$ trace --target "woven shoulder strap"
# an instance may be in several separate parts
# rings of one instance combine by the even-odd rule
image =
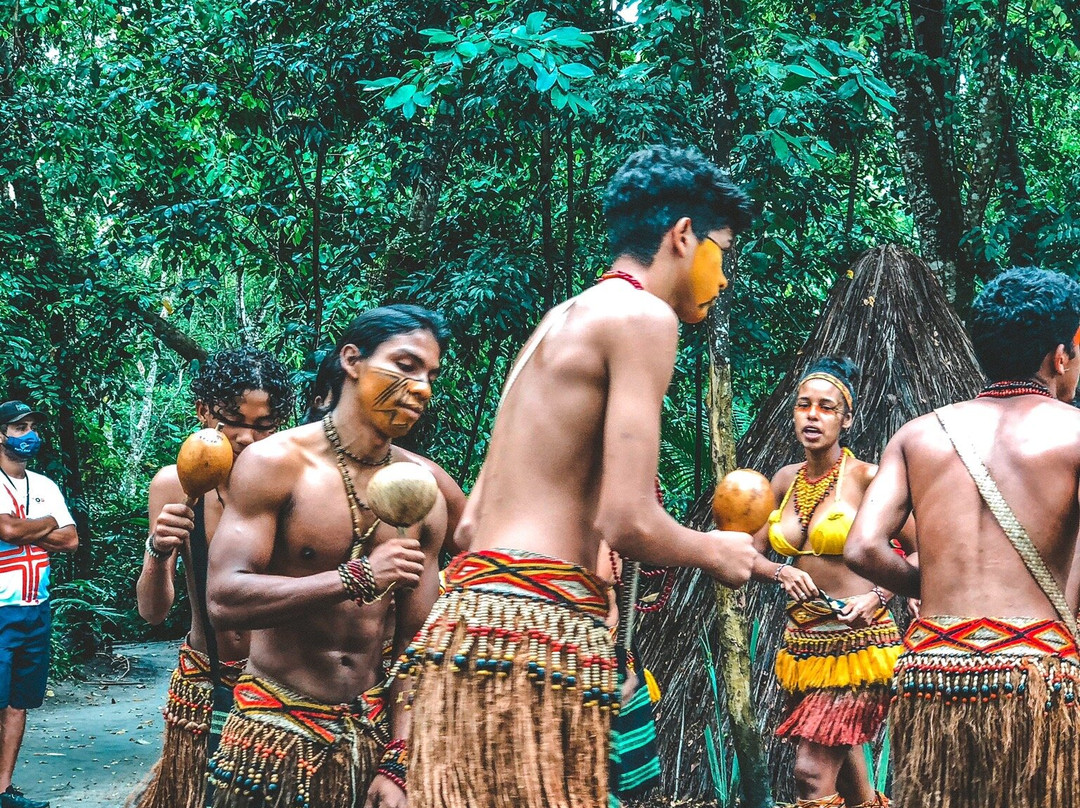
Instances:
[[[542,341],[554,326],[563,322],[570,309],[576,301],[576,297],[564,302],[550,312],[546,320],[534,334],[532,340],[525,348],[508,375],[500,400],[500,407],[516,380],[539,346]]]
[[[958,428],[951,406],[934,411],[939,423],[976,485],[988,508],[1020,556],[1029,571],[1071,633],[1074,640],[1078,639],[1077,620],[1068,605],[1062,589],[1013,511],[1004,498],[973,444],[968,441],[962,428]]]

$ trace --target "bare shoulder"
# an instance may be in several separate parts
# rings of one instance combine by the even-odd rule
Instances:
[[[185,495],[178,477],[176,465],[172,464],[161,468],[155,475],[151,482],[149,491],[151,495],[158,495],[163,497],[166,502],[183,502]]]
[[[781,469],[777,471],[772,479],[772,488],[778,499],[785,493],[792,483],[802,463],[794,463],[782,467]]]
[[[229,488],[234,493],[258,492],[263,495],[278,491],[288,491],[309,461],[312,452],[318,451],[321,445],[322,430],[320,424],[307,424],[277,433],[248,446],[236,461],[230,479]]]
[[[678,340],[678,319],[669,305],[656,296],[636,289],[628,284],[609,282],[585,291],[577,297],[577,302],[588,316],[585,326],[592,331],[603,341],[647,343],[657,339]]]
[[[878,465],[855,458],[850,461],[849,469],[852,479],[865,488],[874,478],[878,471]]]
[[[395,454],[400,453],[402,459],[416,463],[431,472],[435,478],[441,492],[446,496],[450,492],[460,491],[460,487],[454,479],[438,464],[429,458],[411,451],[395,446]]]

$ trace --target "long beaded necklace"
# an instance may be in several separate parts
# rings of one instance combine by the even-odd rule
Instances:
[[[1052,394],[1044,384],[1035,380],[1007,380],[992,383],[983,388],[976,398],[1007,398],[1025,395],[1036,395],[1053,398]]]
[[[323,430],[336,456],[337,466],[345,488],[351,516],[353,539],[350,557],[354,558],[358,557],[358,552],[373,534],[380,520],[377,520],[366,533],[363,531],[360,510],[370,510],[369,506],[359,498],[345,461],[347,454],[344,449],[333,421],[332,413],[327,413],[322,422]]]
[[[797,472],[793,485],[792,500],[805,539],[808,533],[809,525],[814,513],[836,484],[846,457],[853,456],[849,449],[844,448],[834,465],[823,475],[815,479],[810,479],[806,472],[807,466],[805,462]]]

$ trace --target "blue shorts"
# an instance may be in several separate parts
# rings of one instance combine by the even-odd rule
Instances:
[[[51,609],[49,601],[34,605],[14,605],[0,606],[0,708],[32,709],[42,706],[46,689],[50,658]]]

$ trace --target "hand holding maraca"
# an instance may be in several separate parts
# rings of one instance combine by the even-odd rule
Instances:
[[[164,505],[155,520],[147,546],[150,554],[158,558],[167,558],[170,554],[186,544],[194,527],[194,514],[192,507],[199,498],[227,481],[232,468],[233,456],[232,449],[227,437],[217,430],[208,428],[197,431],[186,439],[178,453],[176,466],[177,476],[186,495],[185,503],[172,503]]]
[[[712,507],[714,519],[720,530],[709,533],[717,540],[719,560],[714,570],[710,570],[711,576],[730,587],[737,587],[749,580],[757,553],[753,545],[752,534],[757,532],[766,522],[776,503],[768,479],[757,472],[746,469],[737,469],[724,477],[718,484],[714,494]]]
[[[438,494],[437,482],[430,472],[418,464],[410,462],[398,462],[385,467],[374,474],[368,484],[366,495],[368,506],[384,522],[397,527],[397,537],[379,545],[368,555],[377,591],[387,591],[394,586],[411,587],[417,585],[423,572],[425,558],[419,540],[406,536],[405,528],[423,521],[436,503]]]

